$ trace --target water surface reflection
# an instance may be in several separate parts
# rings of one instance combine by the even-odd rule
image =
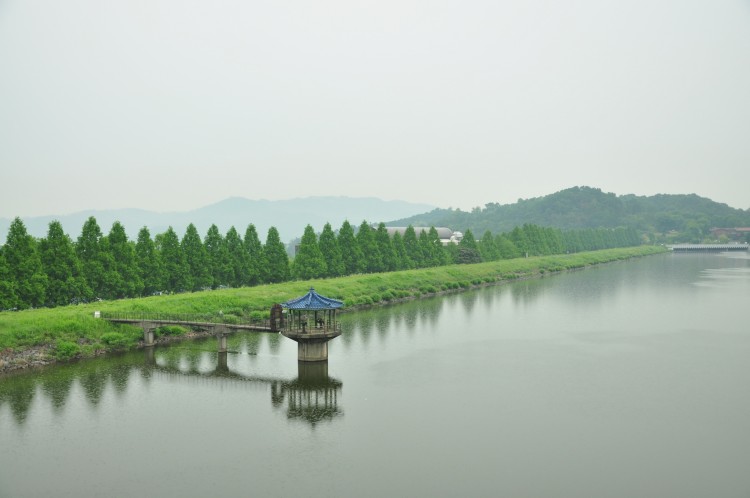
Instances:
[[[50,403],[55,415],[61,415],[74,387],[79,385],[91,409],[96,409],[107,391],[112,391],[119,398],[127,391],[129,383],[139,376],[148,383],[157,375],[184,382],[214,383],[218,386],[232,384],[259,385],[268,387],[271,404],[276,410],[284,408],[288,420],[302,421],[314,428],[317,424],[344,416],[339,400],[343,384],[340,380],[328,376],[328,362],[307,363],[298,361],[298,374],[296,378],[285,378],[247,374],[231,369],[229,356],[239,356],[239,353],[211,353],[197,349],[172,347],[168,348],[149,348],[144,351],[99,359],[42,370],[34,374],[25,373],[5,377],[0,384],[0,410],[7,405],[17,426],[23,427],[36,398]],[[250,343],[255,342],[258,338],[251,338]]]

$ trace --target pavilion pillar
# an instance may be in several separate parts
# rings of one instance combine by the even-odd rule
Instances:
[[[327,361],[328,359],[328,345],[327,341],[298,341],[298,361],[308,362]]]

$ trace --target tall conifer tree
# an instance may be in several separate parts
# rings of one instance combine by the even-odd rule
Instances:
[[[347,219],[345,220],[340,228],[337,240],[341,252],[345,275],[349,275],[358,273],[364,271],[365,265],[363,253],[356,240],[353,228]]]
[[[249,285],[250,275],[250,262],[248,253],[245,250],[242,239],[233,225],[228,231],[225,238],[226,247],[229,257],[231,271],[229,284],[234,287]]]
[[[396,257],[397,265],[398,265],[397,269],[401,270],[414,269],[414,263],[411,259],[407,253],[403,242],[403,238],[399,232],[395,232],[392,238],[392,243]]]
[[[326,277],[336,277],[344,274],[344,266],[341,251],[337,240],[330,223],[326,223],[320,236],[318,244],[326,264]]]
[[[64,233],[62,226],[59,221],[53,221],[49,223],[47,237],[40,241],[40,256],[45,273],[48,279],[48,285],[46,295],[46,305],[51,306],[57,306],[88,301],[94,296],[83,275],[82,266],[79,260],[70,237]]]
[[[360,225],[356,237],[357,242],[362,252],[365,263],[365,271],[369,273],[380,272],[384,270],[383,260],[382,255],[375,239],[375,234],[373,230],[367,222],[363,221]]]
[[[135,247],[136,261],[139,275],[144,284],[143,295],[151,295],[165,289],[165,270],[160,253],[156,250],[156,246],[150,235],[148,228],[144,226],[140,229]]]
[[[325,260],[318,244],[316,235],[312,226],[308,224],[305,229],[299,245],[299,249],[292,264],[292,273],[295,278],[300,279],[305,279],[320,278],[324,276],[327,270]]]
[[[26,232],[26,228],[20,218],[16,217],[10,226],[5,246],[3,250],[9,269],[11,279],[14,283],[17,300],[17,307],[21,309],[32,307],[39,307],[44,305],[47,285],[47,277],[43,270],[38,251],[36,240]]]
[[[527,256],[531,249],[530,243],[526,234],[520,227],[516,226],[508,235],[508,237],[519,252],[519,256]]]
[[[489,230],[486,230],[483,235],[478,244],[479,248],[483,261],[495,261],[501,258],[497,247],[495,242],[495,238]]]
[[[412,225],[409,225],[404,233],[403,242],[407,254],[409,258],[413,263],[415,268],[420,268],[425,266],[425,259],[417,237],[416,232]]]
[[[393,271],[397,270],[399,266],[396,253],[393,246],[391,238],[384,223],[380,222],[374,235],[375,241],[382,259],[382,271]]]
[[[17,297],[15,291],[15,283],[12,279],[10,270],[7,262],[5,258],[3,248],[0,246],[0,311],[12,309],[16,308],[17,302]]]
[[[476,241],[471,230],[470,229],[465,232],[463,237],[459,244],[459,251],[456,262],[463,264],[472,264],[481,262],[481,255]]]
[[[268,282],[273,283],[288,281],[290,277],[289,259],[284,245],[281,241],[278,231],[275,227],[270,227],[267,235],[266,242],[263,248],[263,252],[267,266],[267,274]]]
[[[128,240],[123,226],[119,221],[115,221],[113,224],[107,237],[107,248],[111,256],[111,273],[113,276],[112,286],[110,290],[111,297],[118,298],[133,297],[141,295],[144,285],[139,273],[135,254],[134,245]]]
[[[496,238],[496,244],[499,254],[500,258],[505,259],[510,259],[520,257],[521,253],[509,237],[505,234],[499,234]]]
[[[205,247],[195,226],[191,222],[187,228],[180,245],[186,262],[188,266],[192,285],[191,290],[195,291],[210,287],[212,287],[213,282],[211,264]]]
[[[106,271],[103,259],[101,246],[102,244],[102,232],[95,218],[91,215],[83,225],[81,234],[78,238],[75,246],[76,252],[81,263],[86,281],[95,296],[101,298],[106,297],[105,272]]]
[[[253,224],[249,224],[245,232],[243,243],[248,259],[249,264],[248,279],[245,283],[247,285],[257,285],[261,283],[267,282],[267,265],[263,250],[263,246],[258,236],[256,228]]]
[[[166,232],[157,236],[158,243],[158,247],[165,271],[165,284],[168,290],[172,292],[183,292],[191,290],[193,286],[190,267],[183,252],[181,244],[177,235],[171,225]]]
[[[429,259],[432,266],[441,266],[446,264],[447,260],[447,256],[437,230],[434,226],[431,226],[428,232],[429,250]]]
[[[233,270],[225,241],[215,224],[212,224],[208,231],[204,240],[204,244],[210,265],[212,281],[212,287],[216,288],[222,285],[227,285],[231,283]]]
[[[437,266],[433,260],[432,250],[432,246],[431,241],[429,237],[428,232],[423,229],[420,232],[418,236],[418,243],[420,251],[423,256],[423,267],[432,267]]]

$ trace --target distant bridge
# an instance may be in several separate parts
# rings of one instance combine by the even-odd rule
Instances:
[[[666,246],[671,250],[675,252],[698,252],[702,251],[707,252],[740,251],[748,251],[748,243],[742,244],[679,244]]]

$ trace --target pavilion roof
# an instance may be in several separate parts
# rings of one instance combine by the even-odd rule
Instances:
[[[341,308],[344,304],[342,301],[326,297],[319,294],[311,287],[307,294],[298,298],[290,300],[281,304],[285,308],[295,310],[324,310]]]

